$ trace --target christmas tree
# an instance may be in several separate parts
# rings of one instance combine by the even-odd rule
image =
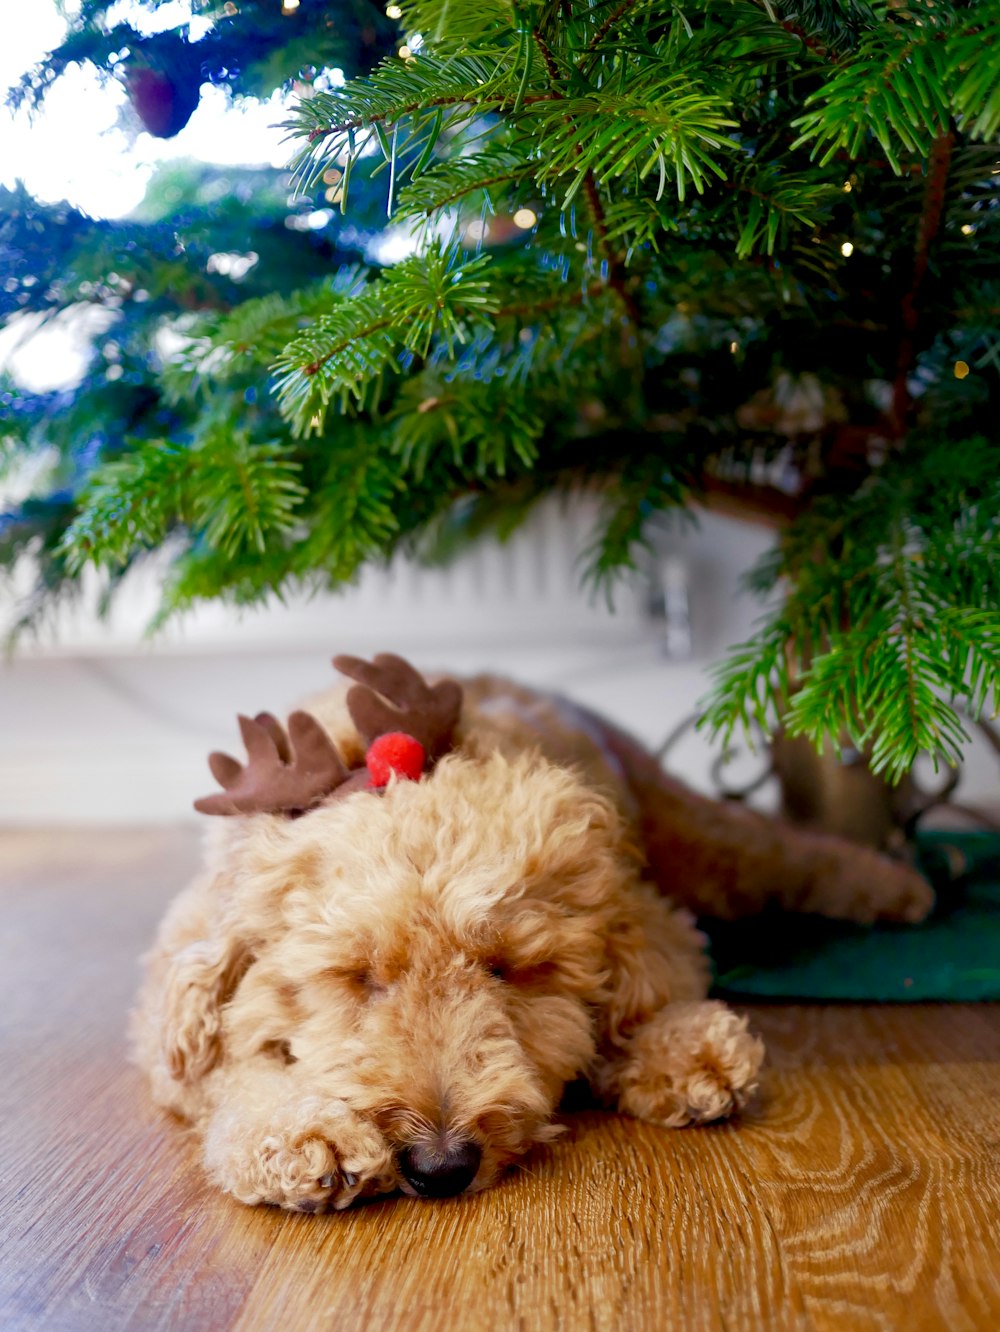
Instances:
[[[122,80],[150,133],[175,134],[208,82],[258,96],[294,82],[300,94],[287,123],[300,211],[289,218],[284,180],[262,171],[220,202],[205,177],[175,184],[132,220],[105,224],[16,195],[4,200],[2,310],[9,318],[94,302],[110,312],[106,344],[77,390],[41,398],[4,386],[6,465],[48,449],[39,489],[0,521],[0,563],[32,558],[40,581],[28,621],[96,565],[111,588],[148,551],[172,551],[164,615],[205,597],[250,603],[297,584],[339,584],[404,547],[441,559],[484,532],[507,534],[543,495],[581,487],[600,495],[604,516],[589,557],[589,578],[605,588],[634,564],[659,516],[707,503],[759,514],[776,527],[774,551],[749,579],[756,591],[784,590],[778,610],[720,668],[709,721],[723,731],[753,723],[855,746],[890,776],[906,771],[921,750],[954,762],[965,738],[961,716],[991,707],[1000,673],[1000,455],[994,442],[1000,402],[1000,0],[676,0],[411,0],[383,8],[363,0],[292,0],[194,6],[214,24],[199,42],[181,30],[148,38],[105,22],[108,5],[86,0],[65,42],[14,94],[36,102],[71,60],[87,60]],[[380,265],[365,260],[367,241],[387,226],[406,257]]]

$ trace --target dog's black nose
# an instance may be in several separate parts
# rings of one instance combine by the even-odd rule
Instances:
[[[402,1149],[398,1156],[399,1166],[403,1175],[418,1194],[428,1197],[446,1197],[460,1194],[474,1179],[481,1161],[482,1150],[474,1141],[461,1141],[444,1147],[415,1145]]]

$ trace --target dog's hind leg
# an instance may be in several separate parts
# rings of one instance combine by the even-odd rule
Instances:
[[[731,919],[755,913],[772,903],[787,909],[866,923],[878,920],[919,921],[933,906],[933,891],[922,877],[906,865],[835,837],[798,830],[738,805],[704,798],[668,776],[654,757],[623,732],[588,713],[590,727],[599,729],[605,745],[618,763],[637,810],[642,843],[653,878],[667,897],[699,914]]]

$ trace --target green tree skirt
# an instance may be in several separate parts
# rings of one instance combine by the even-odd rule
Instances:
[[[938,892],[938,903],[930,919],[917,926],[880,925],[871,928],[777,912],[740,922],[701,921],[710,938],[716,977],[714,993],[718,995],[831,1000],[907,1001],[927,1000],[948,1001],[1000,1000],[1000,834],[928,832],[918,838],[920,866]],[[966,859],[960,878],[950,877],[956,849]]]

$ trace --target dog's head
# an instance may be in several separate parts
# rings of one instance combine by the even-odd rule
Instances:
[[[202,1076],[217,1064],[284,1066],[312,1096],[343,1102],[378,1128],[393,1156],[403,1190],[429,1197],[485,1188],[503,1165],[554,1133],[550,1121],[564,1086],[593,1061],[610,987],[609,940],[620,928],[625,850],[619,817],[610,802],[583,785],[572,773],[531,755],[512,762],[496,753],[483,761],[451,755],[421,782],[393,781],[381,797],[361,791],[293,820],[257,814],[227,829],[217,884],[230,951],[245,958],[223,1000],[214,1055],[183,1075]],[[181,1046],[192,1047],[190,1034],[179,1033]]]

